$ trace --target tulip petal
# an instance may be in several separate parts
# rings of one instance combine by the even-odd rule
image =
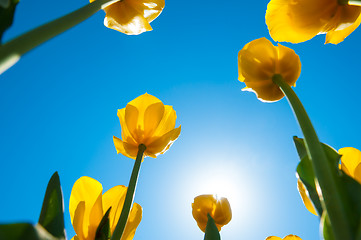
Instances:
[[[121,1],[112,4],[104,9],[106,16],[104,20],[104,25],[109,28],[122,32],[129,35],[136,35],[146,31],[151,31],[152,29],[146,18],[143,17],[142,14],[132,7],[129,3],[129,1]]]
[[[136,158],[138,150],[138,146],[137,146],[124,142],[120,139],[114,136],[113,137],[113,141],[118,154],[120,153],[127,157],[134,159]]]
[[[303,240],[301,238],[295,235],[289,235],[285,237],[284,236],[283,240]]]
[[[308,211],[317,216],[319,214],[317,214],[312,202],[309,197],[308,192],[306,188],[300,179],[298,179],[297,183],[297,187],[303,202]]]
[[[92,208],[90,214],[88,232],[88,239],[95,239],[96,229],[97,231],[98,226],[101,221],[103,217],[102,199],[102,195],[99,195]]]
[[[274,41],[284,41],[294,43],[298,43],[306,41],[312,38],[322,31],[325,19],[331,18],[328,14],[332,12],[337,6],[329,1],[325,4],[325,0],[320,0],[316,1],[312,0],[271,0],[267,6],[266,17],[266,22],[271,36]]]
[[[341,156],[342,154],[341,161],[341,169],[347,174],[356,179],[360,177],[360,176],[355,177],[356,170],[358,171],[357,174],[358,174],[361,163],[361,151],[355,148],[349,147],[344,147],[346,148],[342,148],[338,151]]]
[[[228,224],[231,221],[232,217],[232,213],[230,210],[231,208],[229,202],[223,198],[219,199],[217,199],[217,200],[215,208],[218,211],[214,211],[214,214],[213,219],[215,220],[216,224],[217,226],[217,224],[221,226]]]
[[[277,101],[283,98],[284,96],[283,92],[280,90],[278,86],[274,84],[271,80],[267,80],[269,81],[264,81],[262,84],[254,83],[253,82],[247,83],[247,87],[242,89],[242,91],[246,91],[253,92],[255,93],[258,99],[264,102],[272,102]]]
[[[125,108],[122,109],[118,109],[117,114],[118,117],[120,122],[121,128],[121,134],[122,140],[131,144],[137,145],[134,139],[128,129],[127,125],[125,121]]]
[[[145,154],[152,157],[155,155],[156,156],[160,154],[162,154],[167,150],[168,150],[171,144],[179,137],[181,129],[181,126],[177,128],[172,130],[169,132],[158,138],[157,138],[148,145],[146,149]]]
[[[147,107],[144,113],[144,120],[143,118],[144,124],[144,135],[147,136],[151,136],[157,128],[159,125],[164,115],[165,108],[162,102],[158,102],[151,105]],[[144,139],[144,144],[146,144],[148,139]]]
[[[349,35],[360,25],[361,21],[361,14],[360,14],[356,21],[351,25],[342,30],[329,31],[326,35],[326,39],[325,43],[327,44],[328,43],[337,44],[341,42]]]
[[[265,38],[261,38],[253,41],[245,45],[243,49],[239,52],[238,56],[239,76],[239,80],[245,82],[251,82],[262,81],[267,80],[271,78],[275,72],[276,68],[275,61],[277,58],[277,52],[275,48],[270,41]]]
[[[141,0],[143,1],[135,0],[128,0],[129,5],[146,18],[149,23],[153,21],[162,11],[165,5],[165,1],[163,0]]]
[[[176,120],[177,117],[176,114],[175,110],[173,110],[173,107],[168,105],[165,105],[164,112],[164,114],[160,123],[159,124],[158,128],[156,130],[153,134],[155,136],[161,136],[175,128]]]
[[[269,236],[271,237],[267,237],[266,240],[282,240],[282,238],[274,236]]]
[[[276,73],[277,73],[281,74],[284,80],[287,84],[291,86],[295,86],[295,84],[300,75],[301,71],[301,62],[299,57],[293,50],[282,45],[278,44],[277,51],[278,49],[278,60],[276,64]]]
[[[135,203],[134,203],[129,215],[126,226],[123,234],[121,240],[132,240],[135,234],[136,230],[136,229],[140,223],[140,222],[142,218],[142,208],[139,204]]]
[[[78,179],[73,186],[70,198],[69,207],[70,214],[72,221],[74,220],[75,212],[80,202],[85,202],[83,221],[83,232],[86,238],[87,237],[88,231],[88,227],[91,223],[90,224],[90,219],[91,211],[96,202],[102,195],[102,185],[96,180],[85,176]],[[93,220],[96,221],[98,220]]]
[[[85,227],[83,226],[84,220],[85,206],[85,202],[83,201],[81,201],[77,206],[74,213],[73,217],[71,218],[74,230],[76,232],[77,236],[72,237],[75,239],[79,238],[81,239],[85,239],[84,235],[84,231]]]
[[[119,185],[110,189],[106,192],[104,193],[103,198],[103,210],[108,210],[111,206],[112,208],[109,215],[109,220],[110,228],[111,232],[114,232],[116,226],[120,216],[123,206],[127,190],[127,187]]]

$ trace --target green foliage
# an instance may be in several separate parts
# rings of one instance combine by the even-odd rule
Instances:
[[[111,238],[110,226],[109,221],[109,215],[111,208],[112,207],[110,207],[105,214],[102,219],[97,228],[96,233],[95,240],[107,240]]]
[[[43,226],[47,231],[57,238],[61,238],[65,239],[64,220],[63,213],[64,213],[62,192],[60,182],[59,176],[57,172],[55,172],[49,181],[44,198],[42,208],[39,219],[39,224]]]
[[[0,44],[1,42],[2,36],[5,31],[12,25],[13,21],[14,14],[16,6],[19,1],[20,0],[0,0]]]
[[[59,177],[56,171],[51,178],[48,184],[44,199],[42,208],[39,220],[39,224],[33,225],[28,223],[24,223],[6,224],[0,225],[0,239],[13,240],[65,240],[65,235],[63,213],[63,200]]]
[[[219,232],[213,218],[208,214],[208,219],[205,231],[205,235],[204,240],[221,240]]]
[[[341,156],[331,147],[323,143],[322,145],[329,163],[334,172],[336,186],[340,191],[343,208],[347,217],[350,221],[353,232],[354,239],[361,240],[361,186],[357,181],[340,170],[338,166]],[[319,215],[322,216],[321,221],[321,227],[325,240],[334,240],[332,229],[338,226],[331,226],[326,212],[322,206],[321,201],[316,189],[315,181],[317,181],[313,170],[312,163],[308,155],[304,144],[304,140],[296,137],[293,138],[301,161],[297,168],[297,172],[301,180],[307,188],[310,197]]]

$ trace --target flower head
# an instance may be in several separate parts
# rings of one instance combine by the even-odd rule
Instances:
[[[350,147],[344,147],[346,148],[341,148],[338,152],[341,156],[341,162],[339,166],[339,167],[342,171],[348,175],[353,178],[361,184],[361,151],[355,148]],[[299,180],[298,181],[298,189],[304,204],[308,210],[312,213],[316,215],[318,215],[309,197],[308,192],[304,184]]]
[[[359,26],[361,21],[361,7],[346,5],[348,4],[341,4],[339,0],[271,0],[267,6],[266,17],[266,21],[271,37],[276,41],[284,41],[293,43],[297,43],[309,40],[318,34],[326,33],[326,43],[330,43],[337,44],[341,42]]]
[[[109,28],[116,30],[129,35],[136,35],[148,31],[152,30],[150,23],[156,18],[157,18],[162,11],[165,5],[164,0],[122,0],[114,3],[104,8],[106,15],[104,21],[104,25]],[[91,3],[96,0],[90,0]]]
[[[230,222],[232,215],[231,208],[227,198],[219,198],[214,195],[201,195],[194,198],[194,203],[192,203],[192,213],[193,217],[196,221],[200,229],[205,232],[206,227],[208,220],[208,213],[213,218],[218,229],[220,231],[222,227]]]
[[[177,118],[176,113],[171,106],[165,105],[157,98],[146,93],[129,102],[125,108],[117,110],[122,130],[121,134],[122,140],[114,136],[113,138],[116,150],[126,156],[135,159],[137,155],[139,145],[144,144],[146,148],[144,154],[154,158],[158,155],[167,151],[172,144],[178,137],[182,127],[175,128],[176,118]]]
[[[289,235],[285,237],[284,236],[283,240],[302,240],[301,238],[295,235]],[[267,237],[266,240],[282,240],[282,238],[274,236],[269,236],[271,237]]]
[[[301,63],[297,54],[292,50],[279,44],[278,46],[273,46],[271,42],[265,38],[261,38],[252,41],[244,46],[242,50],[238,54],[238,59],[239,81],[244,82],[246,86],[243,91],[254,91],[259,99],[265,101],[276,101],[281,99],[284,95],[283,93],[277,85],[273,83],[272,78],[275,74],[280,74],[288,85],[295,86],[295,83],[299,76],[301,71]]]
[[[106,211],[111,207],[109,218],[110,232],[113,233],[121,213],[123,206],[127,189],[125,186],[115,186],[103,194],[102,193],[102,185],[97,181],[89,177],[82,177],[76,181],[73,187],[70,198],[69,208],[72,224],[76,233],[72,240],[94,240],[97,228]],[[142,209],[140,205],[136,203],[134,203],[129,216],[124,233],[121,240],[129,240],[133,239],[136,229],[140,222],[142,217]]]

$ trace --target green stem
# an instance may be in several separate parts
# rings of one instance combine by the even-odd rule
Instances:
[[[316,178],[315,181],[316,187],[323,207],[327,212],[329,216],[334,235],[337,240],[352,240],[352,231],[350,222],[346,214],[347,212],[341,198],[343,196],[341,190],[338,186],[336,180],[336,172],[329,163],[325,153],[309,118],[302,104],[293,90],[283,79],[281,75],[275,74],[272,79],[274,83],[278,85],[287,98],[295,114],[304,136],[305,143],[308,155],[312,163]]]
[[[26,33],[0,46],[0,74],[2,73],[12,66],[19,60],[21,56],[39,45],[85,20],[101,9],[120,0],[97,0],[71,13],[45,24]]]
[[[208,219],[205,231],[204,240],[221,240],[220,235],[214,220],[210,215],[209,212],[207,215]]]
[[[128,218],[131,206],[133,202],[134,195],[137,182],[139,174],[140,166],[143,159],[143,155],[146,148],[145,144],[140,144],[138,148],[138,152],[133,169],[129,183],[128,188],[125,199],[122,211],[118,222],[111,238],[111,240],[120,240],[123,234]]]

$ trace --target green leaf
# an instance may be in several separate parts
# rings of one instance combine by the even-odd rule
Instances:
[[[2,36],[5,31],[6,30],[12,25],[13,21],[14,14],[16,6],[19,1],[20,0],[0,0],[0,44],[1,42]]]
[[[59,176],[56,171],[51,178],[48,184],[45,195],[39,219],[39,224],[43,226],[49,233],[58,238],[65,239],[64,220],[64,216],[63,215],[64,211],[63,204],[63,199]]]
[[[105,214],[102,219],[97,228],[96,233],[95,240],[106,240],[110,239],[111,235],[110,228],[109,219],[109,215],[111,208],[112,207],[110,207]]]
[[[335,149],[323,143],[322,145],[331,168],[335,170],[335,175],[336,187],[342,191],[341,197],[340,195],[347,216],[350,220],[351,226],[355,239],[361,240],[361,184],[338,168],[341,157]],[[294,141],[301,160],[297,168],[297,172],[301,180],[307,188],[311,199],[320,217],[324,215],[320,200],[317,193],[314,180],[315,176],[313,170],[312,164],[306,153],[306,150],[303,139],[294,137]],[[325,240],[329,239],[333,240],[332,229],[329,223],[325,225],[322,221],[326,221],[325,219],[321,219],[321,223],[323,227],[323,233],[326,234]]]
[[[320,231],[323,235],[323,239],[326,240],[335,240],[335,238],[334,238],[331,226],[329,219],[329,218],[326,211],[323,212],[320,222]]]
[[[221,240],[219,232],[213,218],[208,214],[208,219],[205,231],[205,235],[204,240]]]
[[[6,224],[0,225],[0,239],[3,240],[60,240],[60,239],[53,236],[45,230],[42,226],[38,225],[34,226],[32,224],[28,223],[17,223],[13,224]]]
[[[309,194],[309,196],[319,216],[322,216],[323,209],[322,208],[321,203],[319,199],[314,180],[315,177],[312,165],[312,163],[308,157],[304,143],[303,139],[298,138],[294,136],[294,141],[301,161],[300,162],[297,167],[297,173],[300,179],[305,186]]]
[[[26,223],[17,223],[13,224],[8,224],[0,225],[0,239],[13,240],[25,240],[23,239],[30,240],[37,240],[40,238],[39,237],[36,230],[32,224]]]

